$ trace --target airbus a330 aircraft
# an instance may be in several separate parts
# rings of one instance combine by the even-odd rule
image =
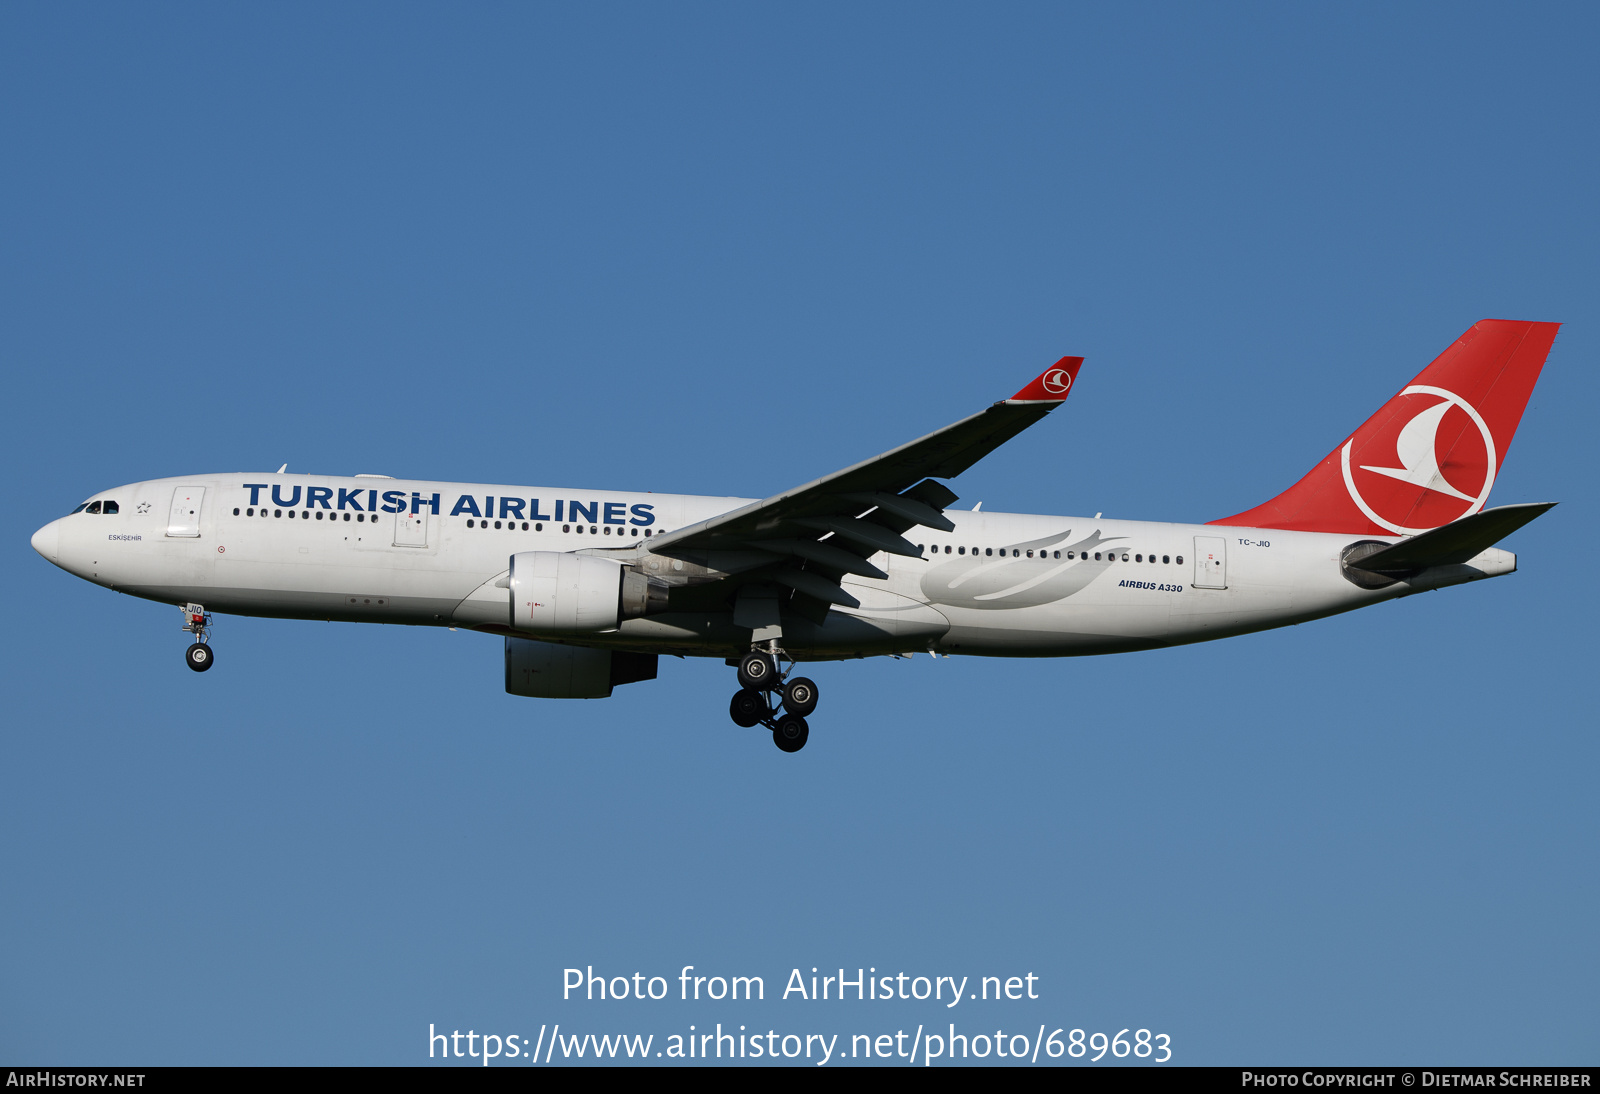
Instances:
[[[140,482],[101,492],[31,537],[36,551],[66,571],[114,590],[182,607],[191,670],[211,668],[210,613],[460,627],[503,636],[507,692],[541,698],[607,698],[615,686],[655,678],[659,654],[724,657],[739,675],[730,713],[739,726],[765,725],[784,752],[803,748],[819,689],[792,671],[797,663],[890,654],[1056,657],[1146,650],[1286,626],[1415,593],[1514,572],[1515,556],[1492,545],[1551,507],[1546,503],[1484,508],[1559,324],[1486,320],[1476,324],[1294,486],[1250,511],[1199,525],[950,510],[957,496],[936,480],[952,478],[1059,406],[1072,391],[1083,358],[1065,357],[1009,399],[885,454],[765,499],[396,480],[382,475],[205,474]]]

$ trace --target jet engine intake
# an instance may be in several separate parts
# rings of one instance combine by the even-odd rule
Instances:
[[[667,588],[609,558],[558,552],[533,551],[511,555],[509,581],[511,624],[515,629],[558,634],[592,633],[616,628],[620,621],[666,609]]]

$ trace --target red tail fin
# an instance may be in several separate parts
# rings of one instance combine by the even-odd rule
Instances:
[[[1478,322],[1293,487],[1268,502],[1213,524],[1373,535],[1413,535],[1482,510],[1556,334],[1558,323],[1485,320]]]

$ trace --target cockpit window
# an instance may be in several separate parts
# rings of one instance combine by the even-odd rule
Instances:
[[[76,514],[84,511],[89,503],[85,502],[76,507],[69,515]]]
[[[106,500],[103,504],[102,514],[119,514],[119,505],[117,501],[113,500]]]
[[[99,514],[101,511],[101,501],[95,501],[90,503],[89,503],[85,511],[90,514]]]

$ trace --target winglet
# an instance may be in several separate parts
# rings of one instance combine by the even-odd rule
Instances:
[[[1068,356],[1061,359],[1005,402],[1009,404],[1030,403],[1060,403],[1066,399],[1075,381],[1084,358]]]

